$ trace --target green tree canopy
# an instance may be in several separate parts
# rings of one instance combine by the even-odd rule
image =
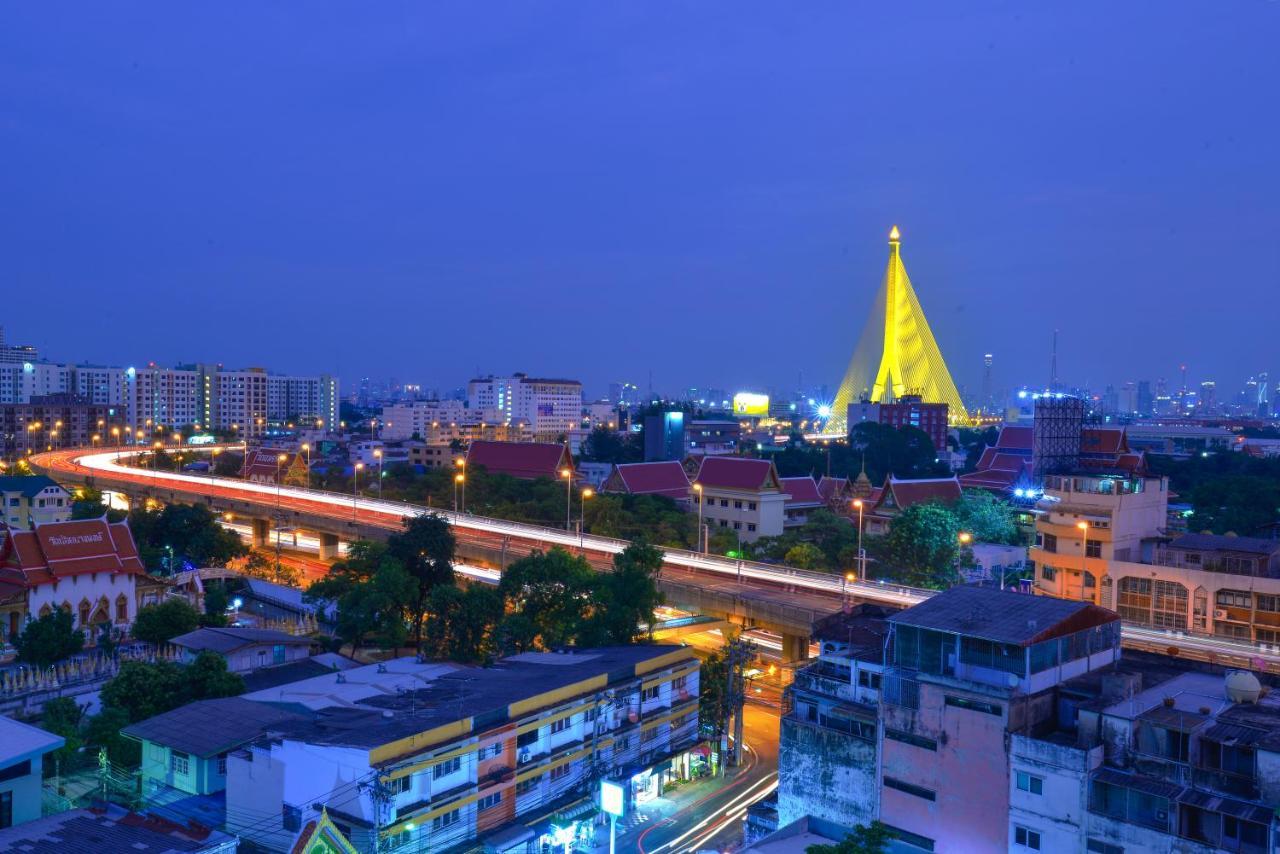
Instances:
[[[229,561],[247,555],[249,550],[235,533],[222,527],[211,509],[203,504],[168,504],[161,509],[135,508],[129,515],[129,525],[143,559],[149,570],[156,571],[167,570],[169,566],[169,548],[173,550],[175,569],[187,563],[197,566],[225,566]]]
[[[889,533],[882,540],[882,558],[895,572],[894,580],[909,585],[939,589],[944,589],[955,583],[957,576],[955,563],[959,547],[958,537],[960,529],[955,514],[940,504],[930,502],[912,505],[901,512],[891,520]]]
[[[388,556],[399,563],[415,583],[415,589],[406,603],[407,616],[412,627],[415,643],[421,643],[423,622],[431,592],[436,586],[451,586],[454,582],[453,562],[455,557],[456,541],[450,525],[444,517],[433,513],[408,518],[405,522],[404,530],[389,536],[386,549]]]
[[[624,433],[601,426],[596,426],[582,443],[580,460],[590,462],[623,463],[642,462],[644,457],[643,433]]]
[[[784,557],[784,562],[789,566],[804,569],[816,569],[824,562],[824,555],[817,547],[809,543],[802,542],[788,549]]]
[[[820,844],[807,846],[804,854],[884,854],[893,835],[887,826],[878,821],[874,821],[869,825],[857,825],[849,835],[839,842],[832,844]]]
[[[129,723],[141,721],[175,708],[186,702],[187,688],[181,667],[168,661],[150,662],[132,660],[123,662],[116,676],[104,685],[100,693],[103,706],[123,710]]]
[[[1009,503],[984,490],[966,490],[962,498],[953,509],[960,530],[971,534],[975,542],[1010,544],[1018,544],[1019,536],[1015,523],[1013,509]]]
[[[520,612],[533,626],[539,643],[546,649],[574,642],[582,634],[593,605],[594,571],[585,560],[558,547],[546,552],[535,552],[510,564],[503,574],[498,588],[508,604],[508,610]]]
[[[45,667],[69,657],[82,650],[85,640],[83,631],[73,628],[74,622],[70,610],[58,608],[34,620],[28,620],[16,642],[19,660],[36,666]]]
[[[641,638],[641,624],[652,630],[655,611],[664,599],[657,586],[657,579],[663,564],[663,554],[658,548],[642,543],[633,543],[613,558],[614,572],[597,575],[594,639],[603,644],[618,645],[630,644]]]
[[[496,651],[495,631],[503,616],[503,599],[496,588],[480,584],[473,584],[463,589],[453,585],[440,585],[432,589],[428,602],[429,614],[425,622],[423,645],[424,651],[437,658],[466,662],[479,662],[489,660]]]
[[[192,701],[237,696],[244,693],[245,685],[242,677],[238,674],[229,672],[225,658],[211,651],[206,650],[199,653],[194,661],[183,670],[185,685],[185,701]]]
[[[167,643],[175,637],[195,630],[200,624],[200,613],[184,599],[176,598],[169,598],[160,603],[145,606],[139,610],[133,625],[133,634],[137,639],[158,645]]]

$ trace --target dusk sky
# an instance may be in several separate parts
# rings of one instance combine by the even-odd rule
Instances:
[[[1095,384],[1175,376],[1185,360],[1192,380],[1217,379],[1220,399],[1261,369],[1280,377],[1275,320],[1280,271],[1280,3],[1255,0],[1123,3],[644,3],[9,3],[0,15],[0,315],[11,341],[36,343],[53,359],[118,363],[214,361],[300,372],[339,372],[348,386],[363,373],[449,389],[478,371],[580,377],[594,396],[616,379],[671,392],[685,386],[792,388],[798,379],[837,386],[885,266],[888,227],[901,225],[905,263],[958,384],[976,386],[983,352],[995,353],[997,385],[1047,381],[1051,330],[1061,329],[1060,372],[1066,381]]]

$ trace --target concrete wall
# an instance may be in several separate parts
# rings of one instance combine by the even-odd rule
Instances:
[[[876,746],[872,743],[787,716],[781,722],[778,801],[779,826],[784,826],[806,815],[813,815],[847,827],[869,823],[876,818]]]
[[[186,774],[173,771],[172,750],[163,745],[144,740],[142,746],[142,759],[141,770],[145,792],[155,786],[168,786],[192,794],[208,794],[222,791],[226,786],[226,777],[218,773],[216,757],[204,759],[189,753]]]
[[[15,825],[40,818],[42,809],[42,756],[37,755],[30,759],[30,773],[10,780],[0,781],[0,792],[12,792],[12,823]]]

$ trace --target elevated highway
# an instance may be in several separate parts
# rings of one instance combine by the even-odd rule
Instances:
[[[628,545],[625,541],[367,497],[187,473],[152,471],[123,464],[127,459],[147,453],[145,448],[126,447],[118,449],[73,449],[48,452],[30,457],[32,466],[63,482],[75,482],[128,495],[133,500],[199,503],[252,523],[254,544],[267,545],[272,527],[314,532],[320,542],[320,557],[337,557],[338,543],[358,539],[382,540],[402,527],[403,519],[432,511],[444,517],[454,526],[460,555],[466,562],[503,569],[512,560],[556,545],[583,556],[595,569],[609,570],[613,557]],[[909,606],[931,596],[933,591],[860,580],[851,583],[830,574],[665,548],[660,585],[671,605],[743,626],[762,628],[782,635],[784,661],[807,657],[811,622],[839,608],[843,600]],[[1182,657],[1280,672],[1280,650],[1217,638],[1125,625],[1124,642],[1128,647],[1167,654],[1172,647]],[[238,446],[205,446],[183,450],[196,453]]]

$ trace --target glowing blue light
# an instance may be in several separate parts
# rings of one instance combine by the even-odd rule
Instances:
[[[831,414],[831,407],[825,404],[817,407],[817,413],[820,417],[825,418],[829,417]]]
[[[1020,399],[1024,399],[1028,396],[1026,391],[1019,391],[1018,394],[1018,398]]]
[[[1021,488],[1017,488],[1014,492],[1015,496],[1020,498],[1025,497],[1026,491]]]

